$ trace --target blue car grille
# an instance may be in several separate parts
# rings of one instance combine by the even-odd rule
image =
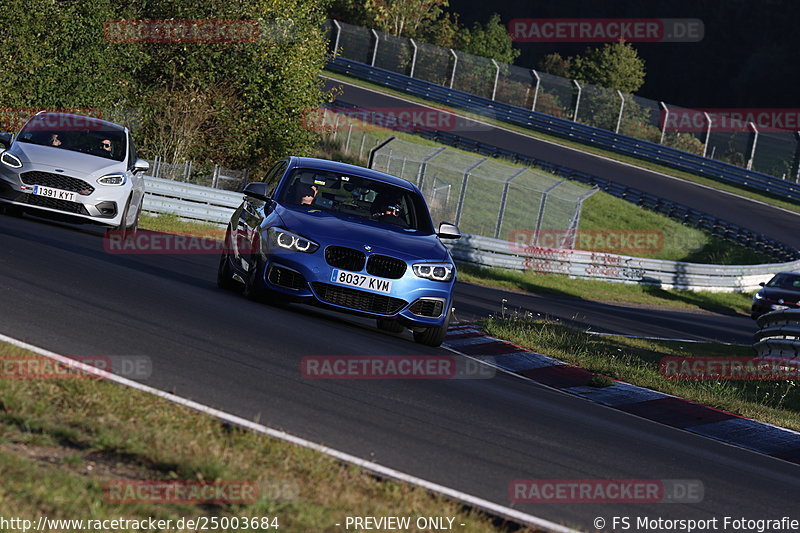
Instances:
[[[419,316],[437,318],[442,315],[444,303],[440,300],[424,299],[420,299],[413,303],[409,309],[410,312]]]
[[[406,306],[407,302],[401,299],[360,290],[319,282],[313,282],[313,288],[320,299],[324,302],[348,308],[377,314],[390,315],[396,314]]]
[[[75,178],[55,173],[42,172],[38,171],[28,171],[20,174],[21,181],[28,185],[40,185],[78,193],[84,195],[89,195],[94,192],[95,188],[85,181]]]
[[[363,270],[366,258],[363,252],[351,248],[336,246],[328,246],[325,251],[326,262],[331,266],[345,270],[358,272]]]
[[[407,269],[407,264],[402,260],[384,255],[374,254],[369,257],[366,268],[367,272],[372,275],[392,279],[399,279],[404,275]]]
[[[273,265],[270,268],[268,275],[268,279],[272,284],[294,290],[298,290],[306,288],[306,280],[301,274],[292,270]]]

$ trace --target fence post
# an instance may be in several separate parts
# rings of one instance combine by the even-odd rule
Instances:
[[[336,20],[332,18],[332,22],[337,30],[334,46],[333,53],[333,57],[336,58],[338,51],[341,33],[341,27],[340,23]]]
[[[441,153],[446,150],[446,147],[439,147],[428,155],[424,157],[420,165],[417,178],[417,186],[421,192],[423,190],[423,186],[427,164],[431,160]]]
[[[365,129],[362,133],[362,137],[359,150],[359,158],[360,160],[363,156],[363,152],[365,144],[366,136],[366,127]]]
[[[411,65],[409,76],[409,77],[413,78],[414,76],[414,72],[417,58],[418,48],[416,43],[413,39],[409,39],[410,42],[413,48],[412,60]]]
[[[385,140],[381,143],[376,144],[372,149],[371,147],[369,154],[367,168],[373,168],[375,153],[382,148],[387,145],[397,137],[391,136]]]
[[[790,173],[790,177],[794,178],[795,182],[800,181],[800,131],[794,132],[794,134],[796,141],[796,145]]]
[[[348,132],[344,150],[345,154],[349,152],[349,146],[352,132],[353,124],[354,123],[350,123],[348,128]]]
[[[244,170],[243,168],[242,181],[242,186],[244,186],[247,182],[249,179],[249,170],[250,169],[246,168]]]
[[[578,112],[580,103],[582,88],[577,80],[572,80],[577,89],[577,95],[576,99],[574,112],[573,117],[573,121],[576,122],[577,120]]]
[[[160,155],[156,155],[154,161],[152,172],[153,177],[159,177],[160,165],[160,160],[161,156]]]
[[[623,94],[620,90],[616,90],[621,100],[621,103],[616,126],[615,133],[619,133],[620,125],[621,127],[621,122],[623,115],[624,108],[625,102],[625,98]]]
[[[703,112],[707,122],[707,128],[705,138],[703,154],[703,157],[706,157],[707,152],[710,139],[710,135],[712,127],[712,122],[710,116],[707,112]]]
[[[558,180],[558,181],[543,191],[538,213],[537,218],[536,226],[534,232],[534,238],[531,244],[533,245],[537,245],[539,238],[539,232],[540,232],[546,205],[546,200],[549,192],[566,180]]]
[[[449,88],[453,88],[457,65],[458,61],[458,57],[455,51],[451,48],[449,50],[453,57],[454,58],[452,70],[449,84]]]
[[[664,102],[660,100],[659,104],[664,112],[660,138],[659,144],[663,144],[664,142],[665,135],[669,114],[670,113],[668,108]]]
[[[582,210],[582,205],[585,199],[586,199],[595,193],[600,189],[594,188],[583,195],[579,196],[575,212],[569,224],[568,230],[569,244],[568,249],[575,249],[575,240],[579,227]],[[563,247],[565,243],[563,240],[561,246]]]
[[[499,234],[501,229],[502,224],[507,201],[508,190],[509,190],[511,181],[518,176],[527,170],[527,168],[523,167],[513,174],[505,181],[503,190],[501,200],[496,227],[494,234],[494,238],[499,238]]]
[[[376,30],[372,29],[370,30],[373,35],[375,40],[371,62],[371,66],[374,67],[375,65],[376,57],[379,44],[379,36]]]
[[[487,158],[481,158],[474,164],[465,170],[462,180],[462,184],[456,211],[455,220],[455,224],[459,225],[463,209],[463,206],[466,193],[469,176],[471,172],[487,160]]]
[[[756,150],[759,132],[754,123],[751,122],[747,125],[753,129],[753,135],[751,139],[751,142],[749,158],[746,165],[747,170],[751,170],[753,163]]]
[[[531,111],[535,111],[536,106],[540,87],[540,77],[535,69],[530,69],[536,81],[535,88],[532,105],[531,107]]]
[[[185,161],[184,166],[184,172],[183,181],[188,183],[190,176],[192,164],[192,161]]]
[[[498,63],[495,59],[491,59],[491,61],[494,65],[496,69],[491,99],[494,101],[496,98],[496,93],[499,80],[500,68],[499,64]]]
[[[220,169],[219,164],[215,164],[212,173],[212,185],[213,189],[218,187],[219,175],[219,171]]]

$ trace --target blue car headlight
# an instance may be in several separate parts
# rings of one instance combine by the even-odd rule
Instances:
[[[319,248],[319,244],[311,240],[281,228],[269,227],[270,243],[274,246],[292,251],[307,253],[313,253]]]
[[[11,168],[17,169],[22,167],[22,163],[21,160],[9,152],[5,151],[0,156],[0,161],[7,166]]]
[[[451,263],[419,263],[413,265],[412,269],[415,275],[419,277],[436,281],[446,282],[451,280],[453,275],[454,267]]]

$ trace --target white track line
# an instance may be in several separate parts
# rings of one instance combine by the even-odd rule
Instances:
[[[501,130],[572,151],[646,172],[692,185],[764,206],[785,212],[800,217],[800,213],[770,204],[765,202],[713,187],[643,167],[620,160],[586,151],[556,142],[523,133],[498,125],[482,121],[472,117],[468,117],[455,112],[425,104],[383,92],[354,83],[347,82],[326,76],[320,74],[320,77],[335,82],[354,87],[425,108],[451,114],[478,123]],[[713,180],[713,178],[703,177],[705,179]],[[445,106],[448,104],[440,104]]]
[[[494,503],[487,500],[410,475],[307,440],[242,418],[213,408],[110,373],[50,351],[2,334],[0,340],[78,369],[84,372],[93,374],[125,386],[160,397],[169,401],[212,416],[224,421],[265,435],[320,452],[344,462],[357,466],[378,475],[418,486],[426,490],[438,493],[496,515],[548,531],[559,533],[579,533],[565,526]]]

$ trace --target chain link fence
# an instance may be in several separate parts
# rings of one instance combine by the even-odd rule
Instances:
[[[542,246],[545,239],[550,247],[554,246],[560,248],[573,248],[583,200],[596,191],[565,180],[552,177],[526,167],[517,167],[497,160],[478,157],[449,148],[421,145],[393,138],[373,151],[371,158],[371,168],[405,178],[418,186],[426,199],[435,224],[445,221],[457,224],[464,233],[516,241],[521,234],[527,245]]]
[[[731,116],[686,109],[665,103],[516,66],[504,64],[485,58],[336,21],[327,21],[326,26],[334,53],[353,60],[498,101],[676,148],[800,183],[800,135],[792,130],[769,126],[769,113],[748,116],[756,122],[731,120]],[[796,120],[797,110],[787,110],[787,120]]]

